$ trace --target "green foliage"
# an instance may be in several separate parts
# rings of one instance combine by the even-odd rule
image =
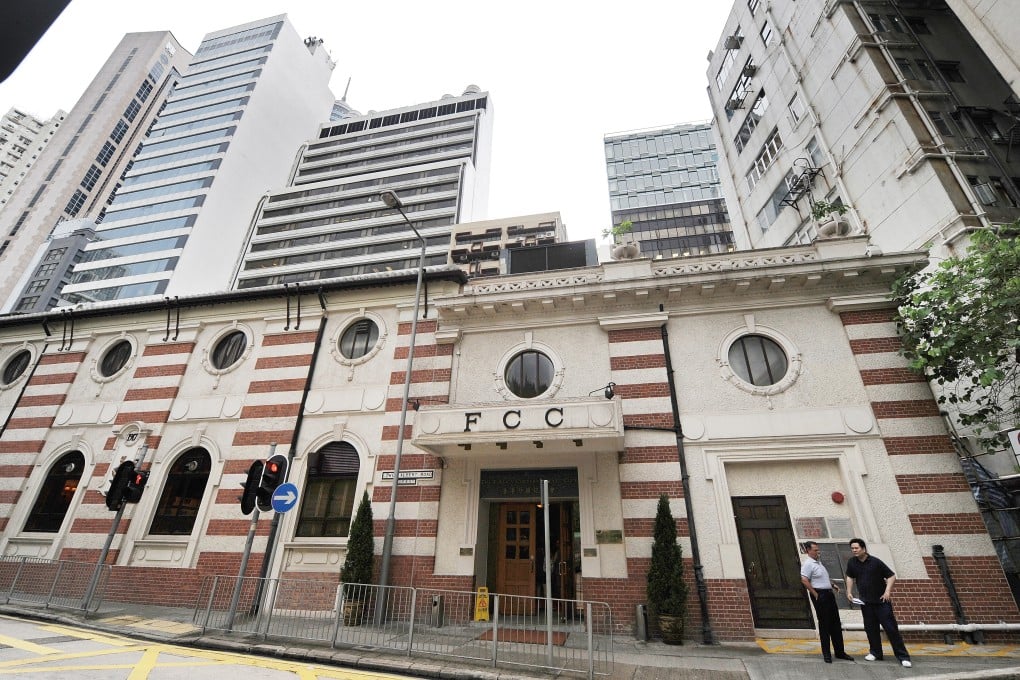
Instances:
[[[1003,231],[983,230],[974,233],[966,255],[943,260],[937,267],[904,277],[896,283],[895,292],[899,308],[897,322],[904,341],[904,353],[913,368],[944,388],[938,402],[952,405],[963,425],[971,427],[989,449],[1003,446],[996,433],[1017,426],[1020,414],[1020,242],[1017,238],[1019,221]]]
[[[350,528],[345,561],[341,573],[341,581],[346,584],[372,584],[372,579],[374,546],[373,533],[373,515],[369,498],[365,491]]]
[[[654,534],[646,593],[649,605],[654,614],[683,617],[686,613],[688,593],[687,586],[683,578],[683,569],[682,550],[678,543],[676,524],[671,512],[667,496],[663,494],[659,499],[654,527]]]
[[[839,202],[831,203],[825,200],[819,200],[812,204],[811,214],[814,219],[819,221],[824,220],[834,213],[841,216],[847,212],[847,206]]]
[[[633,225],[632,221],[628,220],[624,220],[610,228],[603,229],[602,236],[606,238],[614,237],[629,233],[632,231]]]

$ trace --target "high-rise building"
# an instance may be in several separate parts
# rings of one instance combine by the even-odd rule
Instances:
[[[334,64],[317,38],[302,39],[283,15],[210,33],[203,40],[134,161],[114,201],[62,294],[72,302],[118,300],[157,295],[175,295],[229,289],[231,272],[247,236],[255,207],[266,188],[284,184],[293,165],[295,150],[329,117],[335,99],[328,86]]]
[[[401,198],[407,215],[427,243],[426,265],[449,263],[452,225],[485,217],[487,198],[493,108],[487,93],[470,85],[460,97],[447,95],[437,101],[345,118],[340,122],[323,124],[317,138],[304,146],[288,188],[271,192],[259,207],[255,227],[236,276],[237,289],[324,279],[347,275],[418,267],[420,245],[401,215],[378,199],[381,191],[392,190]]]
[[[0,120],[0,212],[30,168],[34,165],[39,155],[51,139],[67,115],[64,111],[60,110],[49,120],[43,121],[13,107]]]
[[[970,230],[1020,218],[1020,124],[1014,49],[1002,54],[1002,36],[1016,30],[1013,19],[991,26],[995,13],[968,12],[966,24],[950,7],[975,3],[918,2],[902,0],[872,0],[853,2],[738,0],[709,62],[709,91],[718,135],[722,184],[739,248],[772,247],[813,240],[822,228],[824,234],[866,233],[875,246],[889,252],[934,246],[937,251],[958,249]]]
[[[42,311],[50,298],[30,301],[19,285],[28,271],[40,264],[32,257],[61,221],[78,218],[101,219],[140,143],[161,108],[190,54],[181,48],[170,32],[128,33],[115,49],[42,151],[0,213],[0,301],[6,300],[2,310]]]
[[[723,252],[733,250],[733,238],[725,203],[721,196],[717,167],[717,154],[710,123],[696,123],[605,135],[604,141],[613,225],[631,221],[632,235],[644,257],[666,258]]]

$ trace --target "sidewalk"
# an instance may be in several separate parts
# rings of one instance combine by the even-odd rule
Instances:
[[[846,679],[933,678],[960,680],[975,678],[1020,680],[1020,645],[912,645],[913,669],[902,668],[888,651],[884,662],[865,662],[866,641],[848,639],[847,652],[855,657],[855,662],[837,661],[828,665],[822,661],[816,640],[770,640],[744,644],[667,646],[661,643],[621,638],[614,640],[614,665],[611,680],[692,680],[702,678],[725,680],[772,680],[778,678],[794,680]],[[264,640],[226,633],[205,634],[192,624],[192,609],[105,604],[99,613],[87,619],[79,615],[28,606],[0,605],[0,612],[11,615],[49,620],[152,641],[334,664],[357,669],[435,678],[498,680],[548,679],[556,676],[529,668],[513,669],[476,665],[461,659],[403,655],[359,648],[336,648],[304,642]],[[564,674],[559,677],[584,677],[576,674]]]

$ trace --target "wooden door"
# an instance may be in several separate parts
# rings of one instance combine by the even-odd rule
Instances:
[[[557,545],[558,549],[554,554],[559,558],[558,562],[552,565],[553,571],[554,589],[553,593],[555,597],[565,599],[574,599],[575,574],[574,568],[572,506],[570,502],[559,503],[559,521]]]
[[[770,497],[736,497],[732,499],[742,557],[755,627],[760,628],[787,629],[813,628],[814,624],[804,589],[800,581],[800,559],[788,514],[785,496]]]
[[[533,503],[505,503],[500,506],[499,525],[499,557],[497,575],[497,592],[510,595],[531,596],[536,595],[536,556],[535,552],[536,528],[536,511]]]

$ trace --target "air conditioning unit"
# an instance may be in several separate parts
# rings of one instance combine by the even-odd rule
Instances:
[[[727,108],[732,109],[738,109],[743,108],[745,99],[745,97],[737,95],[730,99],[727,103]]]
[[[997,204],[998,198],[995,191],[991,185],[987,183],[977,184],[972,186],[980,202],[984,205],[992,206]]]
[[[738,35],[732,35],[726,37],[723,43],[723,48],[727,50],[732,50],[739,49],[742,43],[743,37]]]
[[[469,256],[466,254],[460,254],[455,257],[455,261],[459,263],[465,263],[469,262]]]
[[[742,75],[747,76],[745,77],[750,77],[754,76],[757,71],[757,66],[753,64],[746,64],[742,70]]]

